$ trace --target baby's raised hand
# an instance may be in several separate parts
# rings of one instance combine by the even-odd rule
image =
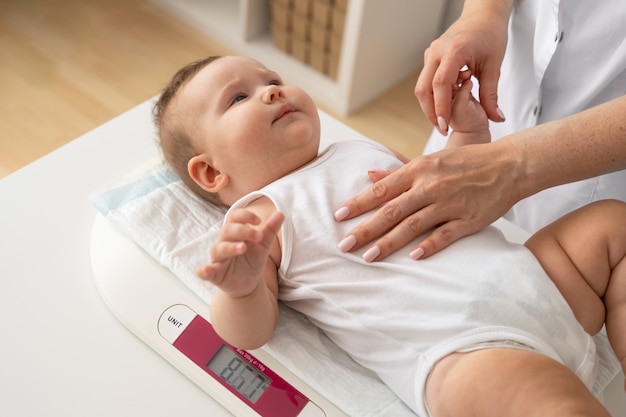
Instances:
[[[264,269],[268,260],[271,245],[276,237],[284,219],[284,214],[275,211],[262,225],[261,219],[254,213],[247,209],[235,209],[229,215],[226,222],[220,231],[218,238],[209,250],[211,262],[198,270],[199,277],[212,283],[233,297],[241,297],[251,294],[258,286],[262,279]]]
[[[466,133],[475,133],[482,132],[488,129],[488,119],[484,109],[481,105],[473,96],[471,92],[472,88],[472,82],[468,71],[460,72],[459,83],[455,88],[453,92],[453,100],[451,112],[450,126],[457,132]]]
[[[449,124],[452,129],[452,133],[447,141],[446,148],[453,148],[473,144],[489,143],[491,139],[489,128],[489,122],[485,111],[478,101],[476,101],[471,92],[472,88],[471,74],[467,71],[462,71],[459,75],[458,83],[453,90],[453,94],[450,123]]]

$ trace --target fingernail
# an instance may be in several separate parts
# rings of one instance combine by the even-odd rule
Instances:
[[[421,258],[424,254],[425,253],[423,249],[421,248],[417,248],[411,252],[409,254],[412,259],[417,260]]]
[[[373,182],[376,182],[383,178],[385,175],[385,171],[375,170],[370,170],[368,171],[368,175],[369,179]]]
[[[351,235],[349,235],[339,242],[338,247],[342,252],[347,252],[356,244],[356,240],[355,236]]]
[[[377,258],[380,254],[381,252],[379,247],[377,246],[373,246],[364,253],[362,257],[367,263],[371,262]]]
[[[334,214],[334,217],[336,221],[341,221],[345,219],[350,213],[350,211],[348,207],[341,207],[341,208],[337,210]]]
[[[498,106],[497,111],[497,113],[500,117],[502,120],[502,121],[506,120],[506,118],[504,114],[500,108]]]
[[[441,134],[442,133],[443,135],[447,135],[448,131],[448,125],[446,121],[443,116],[438,116],[437,120],[438,124],[438,128]]]

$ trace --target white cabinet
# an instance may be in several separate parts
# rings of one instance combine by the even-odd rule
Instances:
[[[254,57],[270,68],[280,73],[287,83],[298,85],[310,93],[321,106],[344,116],[375,98],[412,74],[417,74],[423,63],[423,51],[438,34],[446,3],[446,0],[348,0],[341,51],[336,81],[331,79],[273,46],[270,31],[270,11],[269,0],[152,0],[152,2],[180,18],[238,54]]]

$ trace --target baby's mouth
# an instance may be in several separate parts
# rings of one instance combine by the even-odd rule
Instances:
[[[286,115],[296,111],[295,107],[291,105],[282,105],[277,114],[277,116],[274,120],[274,122],[279,120],[285,116]]]

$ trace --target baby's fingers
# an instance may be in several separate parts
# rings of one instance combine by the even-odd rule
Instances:
[[[247,224],[256,225],[260,224],[261,220],[256,214],[249,210],[244,208],[236,208],[238,209],[233,209],[231,213],[230,212],[227,219],[227,223],[240,223]]]
[[[212,265],[204,265],[198,268],[196,272],[197,275],[200,279],[214,283],[215,280],[218,275],[217,276],[217,271],[214,265],[210,264]]]
[[[454,94],[454,101],[459,100],[463,102],[470,100],[470,98],[474,99],[471,94],[473,84],[470,78],[462,81],[457,89]]]
[[[245,242],[241,241],[237,241],[233,242],[229,241],[218,241],[211,247],[210,251],[210,256],[213,263],[218,263],[243,254],[247,251],[247,246]]]
[[[274,212],[268,219],[265,225],[265,232],[271,237],[276,235],[280,229],[284,220],[284,214],[280,212]]]
[[[209,252],[212,261],[209,264],[201,266],[196,273],[199,278],[210,282],[216,285],[220,285],[225,277],[225,273],[230,264],[229,260],[245,253],[248,249],[245,242],[223,242],[217,241],[211,248]]]
[[[263,226],[259,228],[247,223],[239,223],[233,222],[227,223],[221,228],[218,240],[210,247],[209,254],[213,263],[225,262],[229,259],[245,254],[249,249],[254,251],[258,246],[267,248],[278,232],[284,219],[284,214],[276,212],[271,215]],[[250,212],[244,213],[243,211],[238,213],[232,213],[236,216],[228,220],[251,220]],[[257,215],[251,215],[256,219],[258,219]]]
[[[220,231],[218,242],[239,242],[244,241],[257,242],[262,239],[262,232],[251,225],[246,223],[226,223]]]

